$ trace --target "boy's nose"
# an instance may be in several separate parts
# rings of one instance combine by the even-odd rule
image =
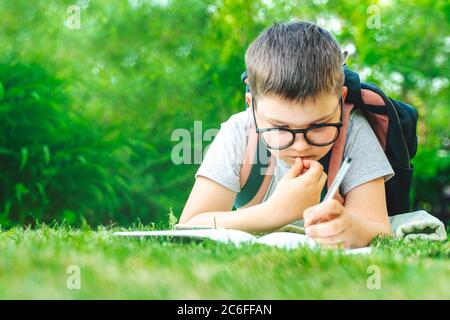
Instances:
[[[311,147],[306,140],[304,136],[304,134],[300,133],[298,135],[297,133],[294,141],[290,148],[294,150],[300,154],[304,154],[306,150],[310,149]]]

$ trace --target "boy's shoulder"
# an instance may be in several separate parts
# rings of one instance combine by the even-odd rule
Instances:
[[[248,130],[251,126],[252,122],[252,119],[250,109],[246,109],[245,111],[242,111],[231,115],[226,121],[222,123],[222,126],[227,126],[231,128],[244,130]]]
[[[364,129],[366,130],[371,128],[369,123],[364,115],[360,109],[353,109],[350,114],[349,120],[349,124],[348,133],[354,132],[358,132],[359,130]]]
[[[361,116],[364,120],[365,118],[360,109],[354,107],[350,113],[350,117],[349,119],[354,121],[356,120],[361,121]]]

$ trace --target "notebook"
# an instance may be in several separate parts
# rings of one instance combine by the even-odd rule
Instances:
[[[209,227],[205,226],[199,226],[176,224],[173,230],[145,231],[133,231],[115,232],[114,235],[124,237],[152,237],[165,238],[171,240],[175,238],[197,240],[204,240],[208,239],[214,241],[224,243],[229,243],[238,246],[245,244],[261,244],[286,249],[294,249],[302,246],[306,246],[313,249],[319,246],[311,239],[305,235],[304,228],[294,225],[287,225],[273,232],[262,235],[256,235],[239,230]],[[358,253],[367,254],[371,252],[371,247],[353,249],[345,249],[340,252],[351,254]]]

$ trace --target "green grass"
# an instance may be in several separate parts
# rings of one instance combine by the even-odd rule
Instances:
[[[53,299],[281,299],[361,299],[365,298],[374,299],[450,298],[450,248],[449,241],[441,243],[421,241],[406,243],[396,240],[379,240],[374,243],[374,252],[368,256],[348,256],[329,251],[314,251],[304,248],[291,251],[258,245],[247,245],[240,248],[211,242],[195,243],[171,243],[153,239],[113,238],[111,229],[101,227],[97,231],[40,226],[35,229],[17,228],[0,231],[0,299],[34,299],[38,298]],[[66,285],[69,265],[79,265],[81,273],[81,290],[69,290]],[[371,290],[367,288],[368,268],[371,264],[377,266],[381,273],[381,288]]]

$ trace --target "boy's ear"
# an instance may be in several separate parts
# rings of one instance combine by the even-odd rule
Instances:
[[[253,106],[252,105],[252,97],[251,93],[247,92],[245,95],[246,102],[249,107]]]
[[[342,91],[342,99],[345,103],[346,96],[348,92],[348,88],[345,86],[343,86]]]

